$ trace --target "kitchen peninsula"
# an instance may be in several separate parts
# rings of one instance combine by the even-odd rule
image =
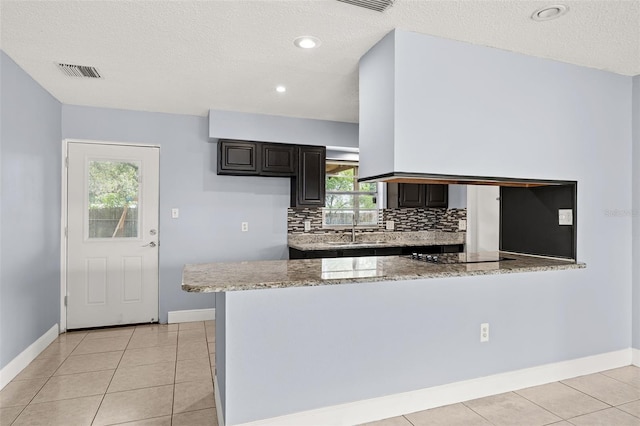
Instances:
[[[226,425],[238,425],[256,421],[266,421],[259,424],[303,424],[305,412],[313,412],[314,421],[328,424],[362,422],[376,415],[370,409],[364,417],[339,420],[332,414],[318,414],[322,409],[440,385],[448,380],[437,366],[447,359],[459,362],[469,374],[477,374],[478,364],[469,363],[467,347],[478,345],[476,316],[498,322],[492,311],[498,306],[507,311],[531,306],[531,301],[513,298],[514,291],[526,291],[541,280],[533,280],[531,275],[546,275],[552,280],[574,280],[586,264],[571,261],[503,253],[509,261],[466,264],[432,264],[401,256],[286,260],[191,264],[184,266],[182,289],[191,292],[216,292],[216,364],[215,385],[218,415]],[[497,329],[496,343],[485,347],[488,356],[501,348],[511,331]],[[500,367],[516,369],[514,365]],[[464,293],[473,297],[460,297]]]
[[[385,281],[396,281],[481,275],[488,275],[575,269],[586,268],[585,264],[567,260],[528,256],[505,253],[507,261],[469,263],[437,264],[414,260],[407,256],[381,256],[350,258],[280,260],[264,261],[227,262],[185,265],[183,272],[182,289],[189,292],[223,292],[234,291],[363,283]]]

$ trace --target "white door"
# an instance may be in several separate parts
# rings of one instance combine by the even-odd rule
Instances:
[[[159,197],[159,148],[122,145],[69,142],[68,146],[67,195],[67,329],[158,321],[158,219]]]

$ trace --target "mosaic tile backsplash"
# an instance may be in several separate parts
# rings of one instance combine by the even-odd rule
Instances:
[[[386,221],[394,221],[394,232],[419,231],[429,231],[458,232],[458,220],[466,220],[466,209],[423,208],[397,208],[395,209],[383,209],[379,211],[379,223],[377,227],[357,228],[356,233],[369,232],[384,232]],[[345,228],[338,229],[322,228],[322,208],[304,208],[298,209],[288,208],[288,233],[304,233],[304,221],[310,221],[311,229],[308,233],[324,234],[331,233],[345,233]]]

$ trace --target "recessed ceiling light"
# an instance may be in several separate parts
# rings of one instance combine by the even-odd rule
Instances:
[[[538,21],[545,21],[555,19],[567,13],[569,9],[566,5],[552,5],[537,10],[531,15],[531,19]]]
[[[277,87],[276,85],[276,90],[278,93],[282,93],[286,92],[286,87],[282,85],[278,85]]]
[[[321,44],[321,42],[318,38],[311,36],[303,36],[299,37],[294,40],[294,44],[298,47],[304,49],[311,49],[317,47]]]

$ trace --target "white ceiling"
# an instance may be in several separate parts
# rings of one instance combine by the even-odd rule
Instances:
[[[380,13],[331,0],[88,1],[1,1],[0,47],[37,81],[64,104],[71,104],[187,114],[206,115],[208,108],[354,122],[358,122],[358,59],[387,33],[396,28],[484,45],[628,75],[640,75],[640,0],[575,0],[571,1],[487,0],[397,0],[392,8]],[[104,77],[101,81],[67,77],[55,66],[56,62],[96,66]],[[558,3],[566,4],[570,9],[568,14],[549,22],[536,22],[529,18],[536,8]],[[313,35],[322,39],[322,46],[312,50],[301,50],[291,43],[299,35]],[[277,84],[285,84],[288,92],[279,95],[274,89]]]

